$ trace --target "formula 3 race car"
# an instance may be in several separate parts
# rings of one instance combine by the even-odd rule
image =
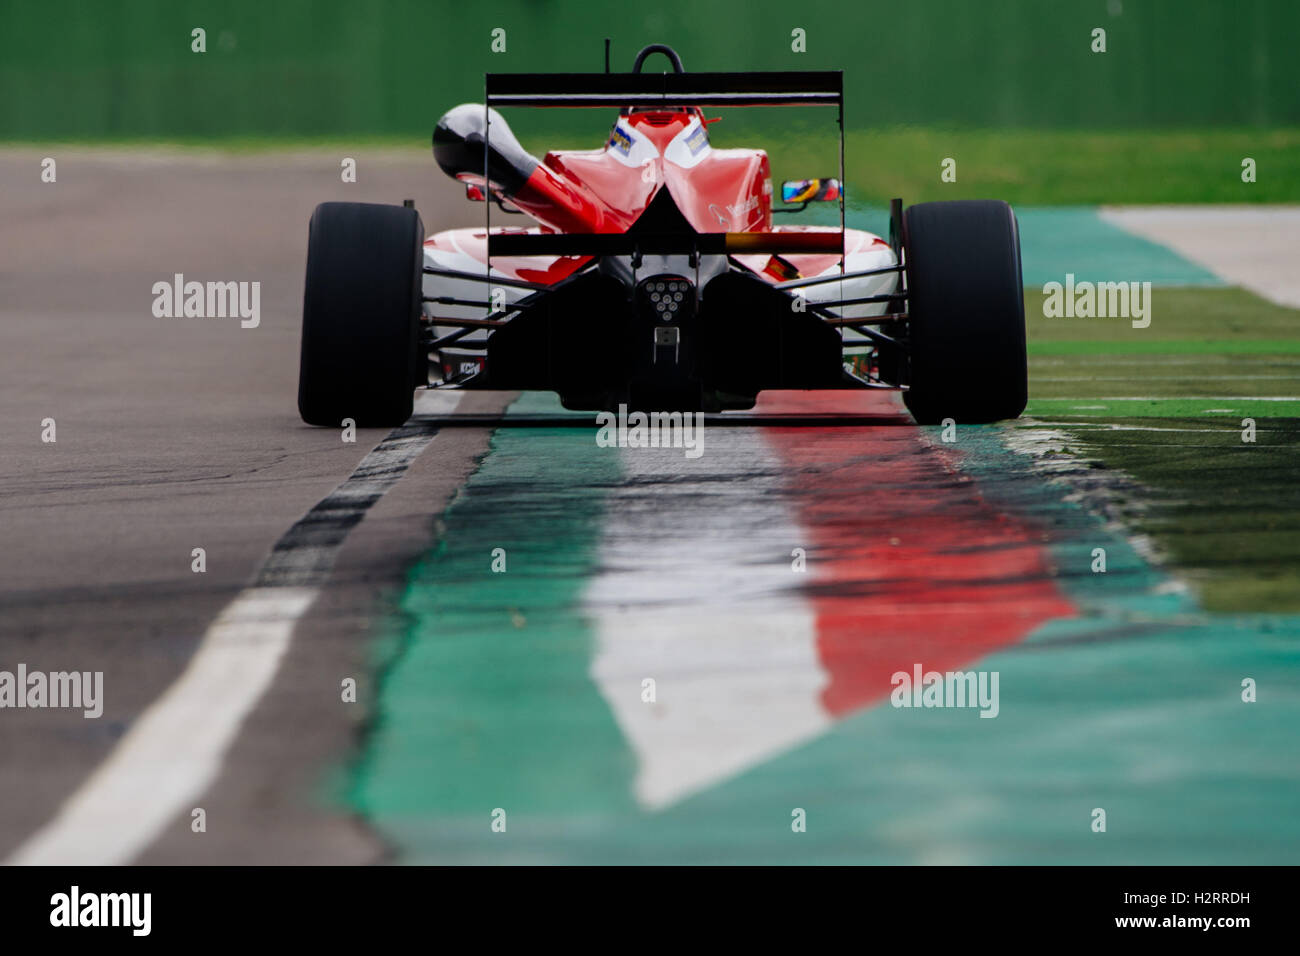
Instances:
[[[638,53],[631,74],[607,71],[589,74],[487,74],[485,103],[459,105],[442,116],[433,132],[433,156],[488,212],[483,226],[442,231],[427,239],[414,206],[324,202],[310,219],[298,409],[310,424],[392,426],[410,418],[415,388],[552,390],[566,408],[587,410],[714,411],[751,408],[762,389],[902,389],[905,405],[920,423],[982,423],[1019,416],[1028,396],[1019,232],[1013,211],[1002,201],[892,202],[889,238],[844,226],[842,73],[836,72],[687,73],[671,48],[654,44]],[[769,160],[764,150],[712,148],[703,107],[836,106],[840,121],[840,178],[785,182],[782,207],[774,208]],[[496,107],[618,107],[618,116],[602,149],[550,152],[540,161],[522,148]],[[809,201],[839,201],[840,226],[773,225],[773,214],[801,209]],[[492,226],[490,206],[508,203],[537,222],[529,228]],[[673,72],[642,73],[643,64],[653,53],[668,57]]]

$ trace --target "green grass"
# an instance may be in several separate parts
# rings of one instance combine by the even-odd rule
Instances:
[[[1181,131],[959,130],[899,128],[850,131],[845,143],[847,193],[857,202],[876,202],[899,196],[909,203],[942,199],[1001,198],[1015,205],[1195,203],[1271,203],[1300,201],[1300,129],[1210,129]],[[836,167],[834,136],[803,134],[786,142],[757,141],[770,152],[775,179],[831,175]],[[1256,183],[1243,183],[1241,162],[1246,156],[1256,160]],[[941,182],[941,162],[946,158],[956,159],[956,182]],[[714,144],[743,146],[724,133],[725,122],[712,129]]]
[[[1071,412],[1069,400],[1140,396],[1161,403],[1094,403],[1094,414],[1203,414],[1207,408],[1231,408],[1233,414],[1274,416],[1297,413],[1295,404],[1198,401],[1171,407],[1166,401],[1220,397],[1300,396],[1300,311],[1275,305],[1242,289],[1157,288],[1152,291],[1151,326],[1136,330],[1126,318],[1044,318],[1041,289],[1025,289],[1032,415]]]
[[[1070,451],[1127,473],[1151,491],[1144,502],[1127,501],[1127,523],[1152,537],[1182,575],[1196,586],[1203,604],[1209,611],[1229,613],[1300,613],[1300,455],[1300,417],[1259,418],[1255,443],[1244,443],[1240,426],[1215,417],[1088,418],[1057,416],[1053,423],[1071,434]]]
[[[1044,319],[1039,290],[1026,289],[1030,350],[1030,417],[1069,433],[1071,452],[1129,474],[1149,491],[1143,501],[1126,501],[1128,526],[1153,538],[1180,574],[1196,585],[1206,609],[1219,612],[1300,612],[1300,356],[1300,311],[1276,306],[1242,289],[1155,289],[1152,325],[1135,330],[1123,319]],[[1255,419],[1255,443],[1243,441],[1242,418]]]
[[[1035,348],[1066,343],[1104,343],[1107,349],[1121,354],[1133,349],[1143,352],[1186,347],[1203,348],[1208,342],[1277,342],[1283,352],[1292,352],[1300,341],[1300,311],[1273,304],[1241,288],[1153,288],[1149,328],[1136,329],[1125,318],[1048,318],[1043,315],[1044,296],[1041,289],[1028,288],[1024,291],[1028,340]]]
[[[1160,417],[1179,416],[1212,418],[1219,423],[1216,427],[1236,429],[1241,421],[1247,418],[1260,419],[1281,416],[1300,416],[1300,396],[1280,401],[1233,395],[1173,398],[1154,398],[1133,396],[1079,397],[1047,399],[1031,399],[1026,414],[1042,418],[1086,414],[1094,416]],[[1202,386],[1198,391],[1204,392],[1213,390]]]
[[[909,203],[942,199],[997,197],[1018,205],[1193,203],[1216,202],[1249,203],[1300,202],[1300,129],[1210,129],[1185,131],[949,130],[906,127],[874,130],[851,130],[845,139],[847,192],[856,203],[879,203],[899,195]],[[839,164],[833,126],[735,121],[729,114],[724,122],[710,128],[712,140],[718,147],[762,147],[769,152],[775,181],[835,174]],[[411,151],[412,156],[429,156],[427,134],[405,136],[363,134],[355,136],[264,136],[78,139],[14,142],[10,145],[133,148],[160,146],[230,152],[357,148]],[[517,124],[524,147],[540,156],[550,149],[590,149],[601,145],[613,112],[584,117],[581,135],[572,132],[573,117],[566,117],[558,135],[534,118]],[[1257,182],[1241,182],[1241,159],[1248,156],[1257,161]],[[942,160],[955,158],[957,182],[943,183],[940,178]]]
[[[1075,340],[1028,342],[1028,352],[1031,357],[1041,356],[1130,355],[1195,355],[1228,357],[1238,355],[1289,355],[1300,354],[1300,341],[1236,339],[1225,340],[1215,339],[1182,342],[1176,341],[1147,340],[1142,342],[1106,339],[1081,341]]]

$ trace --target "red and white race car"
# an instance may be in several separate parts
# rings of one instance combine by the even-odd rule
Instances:
[[[486,103],[458,105],[441,117],[433,133],[434,159],[489,211],[484,224],[426,235],[414,206],[324,202],[310,220],[298,408],[308,423],[335,426],[348,417],[363,425],[398,425],[410,417],[416,387],[552,390],[567,408],[708,411],[749,408],[763,389],[899,388],[918,422],[986,422],[1019,416],[1028,397],[1019,233],[1014,213],[1004,201],[979,200],[892,205],[889,238],[844,227],[841,72],[686,73],[675,51],[655,44],[639,52],[631,74],[487,74]],[[704,108],[754,105],[837,106],[841,131],[841,178],[786,182],[775,210],[769,163],[764,150],[712,148]],[[540,161],[521,148],[496,106],[618,107],[617,120],[600,150],[550,152]],[[801,209],[810,201],[839,201],[839,227],[773,225],[773,214]],[[491,204],[533,218],[528,228],[491,225]],[[651,54],[667,56],[672,72],[642,73]]]

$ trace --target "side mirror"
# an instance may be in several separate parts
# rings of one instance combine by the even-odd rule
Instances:
[[[483,202],[488,200],[489,196],[487,190],[480,184],[466,181],[466,198],[471,201]],[[493,193],[490,198],[504,213],[513,214],[522,214],[521,210],[507,207],[499,194]]]
[[[819,178],[804,180],[786,181],[782,183],[781,194],[783,203],[801,203],[831,201],[838,201],[841,197],[841,184],[836,178]]]

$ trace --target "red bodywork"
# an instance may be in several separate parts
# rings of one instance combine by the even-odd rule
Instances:
[[[685,110],[674,112],[634,112],[621,120],[652,143],[658,154],[639,166],[628,166],[611,157],[612,143],[597,151],[550,151],[527,183],[513,198],[514,203],[544,224],[563,232],[624,232],[637,220],[660,189],[667,188],[686,219],[699,232],[733,231],[768,231],[771,227],[771,188],[769,160],[763,150],[711,150],[691,168],[678,165],[663,156],[669,145],[699,114]],[[556,192],[581,195],[584,201],[568,210],[551,201]],[[735,218],[728,214],[728,206],[742,213]]]
[[[531,229],[493,227],[492,232],[624,233],[643,215],[660,190],[667,189],[679,211],[697,233],[839,231],[831,227],[795,226],[773,228],[771,209],[771,171],[766,151],[754,149],[715,149],[707,144],[707,123],[697,109],[625,111],[602,149],[548,152],[527,180],[507,198],[541,225]],[[840,262],[838,254],[812,253],[778,257],[762,254],[732,256],[743,265],[772,283],[820,273]],[[529,281],[552,285],[587,263],[590,257],[561,257],[493,257],[492,267],[504,274]],[[486,262],[486,233],[484,229],[458,229],[436,235],[425,244]],[[633,131],[642,160],[634,163],[614,155],[628,139],[623,126]],[[694,125],[704,141],[695,156],[679,137]],[[482,187],[483,176],[461,172],[458,179]],[[859,237],[846,236],[850,253],[863,243]],[[675,141],[682,164],[667,156]]]

